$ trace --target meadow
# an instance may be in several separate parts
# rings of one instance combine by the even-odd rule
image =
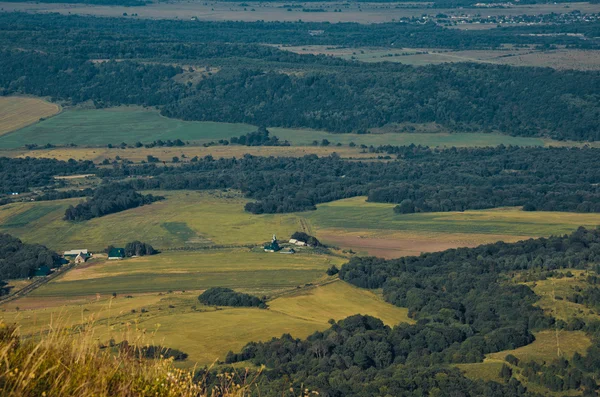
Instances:
[[[85,248],[98,252],[110,244],[118,246],[134,240],[147,242],[160,249],[188,248],[197,249],[219,246],[238,247],[265,243],[274,234],[284,239],[296,231],[306,230],[326,242],[338,247],[389,258],[464,246],[469,247],[500,240],[515,241],[535,237],[568,233],[580,226],[595,227],[600,224],[600,215],[557,212],[525,212],[517,208],[504,208],[461,212],[394,214],[392,204],[366,202],[365,197],[357,197],[318,205],[318,210],[298,213],[253,215],[244,211],[244,205],[248,200],[236,191],[173,191],[169,192],[152,192],[165,196],[167,200],[82,222],[68,222],[63,219],[65,209],[70,205],[76,204],[82,199],[73,199],[44,202],[14,203],[0,207],[0,231],[12,234],[27,242],[37,242],[59,251],[77,248]]]
[[[60,112],[61,108],[57,105],[37,98],[23,97],[0,97],[0,136],[2,136],[24,127],[38,122],[42,119],[52,116]]]
[[[67,110],[56,116],[8,135],[0,137],[0,149],[17,149],[33,143],[40,145],[50,144],[57,145],[67,145],[72,144],[89,147],[100,147],[108,144],[119,145],[122,141],[132,145],[137,142],[148,143],[156,140],[179,139],[197,144],[201,144],[242,135],[254,131],[256,127],[245,124],[187,121],[162,117],[157,111],[133,107],[121,107],[117,108],[91,110],[87,109],[75,110]],[[367,134],[334,134],[321,131],[303,129],[269,128],[272,134],[297,146],[310,146],[315,141],[329,140],[332,146],[338,143],[346,145],[353,141],[356,145],[403,145],[416,144],[431,146],[452,146],[463,147],[508,145],[531,146],[543,146],[544,140],[537,138],[526,138],[487,133],[389,133]],[[35,156],[36,151],[28,152]]]
[[[170,251],[148,257],[132,258],[121,261],[92,261],[84,266],[73,270],[31,293],[31,297],[59,297],[109,295],[113,293],[126,294],[191,290],[202,290],[217,286],[244,290],[257,295],[270,295],[275,292],[316,282],[325,277],[325,270],[335,264],[338,268],[345,262],[345,258],[327,255],[318,255],[307,250],[291,255],[276,253],[266,253],[261,250],[239,249],[205,250],[188,252]]]
[[[529,238],[569,233],[581,226],[593,228],[600,224],[600,215],[557,212],[526,212],[518,208],[502,208],[456,212],[397,214],[393,212],[394,204],[376,203],[367,202],[365,197],[355,197],[318,205],[317,211],[304,213],[312,232],[324,241],[340,247],[374,255],[390,258],[458,247],[472,247],[501,240],[511,242]]]
[[[160,249],[190,247],[199,248],[217,245],[235,245],[261,244],[270,240],[274,233],[282,237],[287,237],[300,228],[299,216],[292,214],[277,214],[253,215],[244,211],[244,204],[249,201],[236,192],[206,191],[178,191],[176,192],[152,192],[165,196],[167,200],[82,222],[68,222],[63,220],[64,212],[68,206],[77,204],[81,199],[58,200],[49,202],[15,203],[0,207],[0,231],[12,234],[27,242],[38,242],[58,251],[84,247],[97,252],[112,244],[116,246],[125,244],[130,241],[139,240],[152,244],[156,248]]]
[[[196,361],[202,365],[211,364],[218,359],[222,360],[229,350],[239,351],[249,341],[266,340],[290,332],[294,337],[303,338],[316,331],[329,328],[328,319],[338,320],[353,314],[369,314],[380,317],[388,325],[413,321],[407,317],[407,310],[390,305],[372,292],[358,289],[341,281],[335,281],[326,285],[307,287],[288,295],[283,295],[270,301],[268,310],[244,308],[216,308],[202,306],[197,300],[198,292],[134,295],[128,298],[122,295],[113,298],[109,295],[93,298],[52,298],[28,297],[3,306],[4,311],[0,313],[0,318],[7,322],[18,321],[24,334],[41,331],[52,321],[63,326],[71,326],[92,321],[96,328],[96,335],[102,340],[123,340],[132,329],[143,330],[151,343],[177,348],[191,355],[183,366],[192,366]],[[20,311],[15,309],[20,304]]]

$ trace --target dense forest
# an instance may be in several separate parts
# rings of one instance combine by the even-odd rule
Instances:
[[[594,22],[541,26],[519,26],[473,31],[445,28],[432,22],[424,23],[421,18],[386,23],[364,24],[357,23],[297,22],[188,21],[112,18],[100,18],[71,15],[13,13],[0,13],[0,27],[3,33],[0,44],[32,49],[43,45],[45,49],[62,51],[66,54],[88,55],[93,53],[99,59],[122,57],[165,58],[185,59],[200,58],[202,54],[210,54],[214,57],[222,56],[237,46],[230,44],[260,44],[264,43],[294,45],[332,45],[354,47],[370,46],[394,48],[430,48],[483,49],[496,48],[503,44],[527,45],[564,45],[575,48],[599,48],[598,31],[600,24]],[[548,33],[549,29],[554,33],[582,33],[587,40],[567,35],[550,37],[530,35],[537,33]],[[291,59],[294,55],[268,49],[261,46],[261,52],[274,54]],[[327,57],[296,56],[296,58],[315,59]],[[167,43],[185,43],[185,46],[174,46]],[[104,35],[98,36],[90,32],[102,31]],[[311,31],[323,31],[318,35],[310,35]]]
[[[92,173],[95,168],[94,164],[90,161],[80,161],[70,160],[66,162],[53,159],[15,158],[0,157],[0,196],[4,194],[29,192],[32,188],[49,187],[62,187],[65,182],[54,178],[54,176]]]
[[[0,233],[0,280],[31,277],[40,266],[46,266],[49,268],[56,268],[61,264],[59,255],[55,252],[48,249],[44,246],[36,244],[25,244],[19,239],[8,234]]]
[[[369,201],[399,203],[409,198],[420,211],[457,211],[508,206],[525,206],[529,210],[587,212],[600,212],[600,172],[596,166],[600,153],[599,149],[539,148],[504,147],[476,149],[452,149],[442,150],[407,146],[396,149],[397,162],[345,161],[334,155],[320,158],[312,154],[301,158],[266,158],[247,155],[240,159],[215,159],[208,157],[176,167],[165,167],[148,164],[141,166],[123,165],[117,168],[97,170],[98,176],[114,178],[152,176],[152,178],[132,178],[129,183],[135,190],[156,189],[174,190],[181,189],[211,189],[232,188],[241,190],[247,197],[257,200],[246,205],[246,210],[253,213],[279,213],[315,209],[316,204],[361,195],[368,196]]]
[[[340,278],[362,288],[383,288],[385,300],[396,305],[409,308],[409,315],[418,322],[389,327],[373,317],[356,315],[333,324],[329,330],[315,333],[303,341],[286,335],[268,342],[250,343],[238,353],[230,352],[225,360],[229,363],[248,360],[257,365],[266,365],[269,369],[264,384],[270,395],[276,395],[291,385],[296,388],[302,385],[327,396],[367,396],[385,394],[407,396],[439,394],[451,396],[459,384],[464,396],[528,395],[525,389],[514,379],[502,386],[468,381],[456,370],[448,368],[443,364],[481,361],[486,353],[500,351],[531,343],[534,339],[532,331],[560,325],[534,305],[538,297],[525,285],[506,282],[506,276],[519,270],[538,269],[585,268],[600,259],[600,231],[581,228],[571,235],[529,240],[511,244],[501,242],[473,248],[464,248],[391,260],[372,258],[354,258],[340,270]],[[534,364],[520,363],[525,376],[556,391],[584,388],[586,395],[594,395],[599,386],[592,380],[595,373],[600,370],[595,353],[598,347],[593,344],[585,358],[576,355],[572,363],[538,363],[539,369],[527,369]],[[576,327],[594,332],[595,323]],[[451,381],[438,383],[442,379]]]
[[[375,45],[391,47],[445,47],[488,48],[504,43],[522,44],[518,40],[540,40],[539,45],[559,44],[562,39],[593,45],[600,29],[574,27],[568,24],[544,28],[544,34],[524,27],[514,31],[506,28],[475,32],[448,29],[432,24],[403,23],[365,25],[348,24],[265,23],[156,21],[0,13],[0,70],[0,95],[25,94],[48,96],[76,104],[88,101],[99,107],[127,104],[158,106],[163,115],[189,120],[225,121],[284,127],[306,127],[338,132],[362,132],[391,123],[437,123],[453,131],[494,131],[523,136],[547,136],[557,139],[600,140],[599,72],[558,71],[547,68],[520,68],[505,66],[461,63],[416,67],[390,63],[363,63],[319,55],[301,55],[254,43],[285,43],[288,36],[290,44],[327,44],[347,45],[342,38],[365,41],[351,45]],[[192,84],[181,84],[173,78],[184,71],[173,64],[190,61],[221,69]],[[588,41],[564,34],[571,28],[579,34],[590,34]],[[319,28],[325,32],[314,40],[308,31]],[[90,35],[89,29],[97,29],[105,34],[98,37]],[[312,39],[300,43],[290,41],[304,36]],[[502,32],[511,32],[512,39],[502,36]],[[417,42],[426,37],[429,43]],[[470,40],[483,40],[479,45]]]
[[[216,287],[207,289],[197,298],[203,305],[220,306],[247,307],[253,307],[266,308],[267,306],[264,300],[248,294],[237,292],[231,289],[222,287]]]
[[[118,184],[105,185],[96,189],[92,197],[81,203],[76,206],[69,206],[65,212],[64,219],[70,221],[82,221],[118,212],[152,203],[153,202],[164,198],[151,195],[142,195],[126,185]]]
[[[69,220],[82,220],[146,204],[158,198],[139,194],[135,190],[199,190],[229,188],[241,190],[247,197],[256,200],[246,204],[246,210],[255,214],[290,212],[315,209],[317,204],[360,195],[367,196],[369,201],[399,204],[396,213],[458,211],[509,206],[522,206],[529,211],[600,212],[600,172],[597,166],[600,150],[591,148],[530,148],[504,147],[472,149],[432,149],[412,146],[372,148],[374,152],[391,153],[397,160],[388,162],[343,160],[335,155],[320,158],[312,154],[301,158],[266,158],[247,155],[239,159],[215,159],[210,156],[176,166],[166,166],[149,163],[141,165],[120,164],[110,168],[95,168],[92,163],[38,159],[14,159],[0,158],[0,180],[7,192],[20,188],[54,186],[57,182],[52,175],[86,172],[105,178],[107,182],[127,180],[119,184],[107,183],[94,191],[90,189],[65,191],[48,190],[37,195],[36,200],[47,200],[73,197],[92,196],[88,201],[67,210]]]

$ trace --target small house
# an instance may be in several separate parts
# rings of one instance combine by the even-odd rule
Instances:
[[[290,239],[289,242],[291,244],[297,244],[295,243],[299,240],[295,239]]]
[[[77,264],[81,264],[86,262],[87,258],[88,257],[80,253],[75,258],[74,262]]]
[[[307,243],[302,241],[299,241],[299,240],[295,242],[295,245],[298,246],[307,246]]]
[[[35,270],[34,275],[36,277],[44,277],[50,274],[51,273],[51,269],[46,265],[43,265],[41,266]]]
[[[124,258],[125,256],[125,249],[123,248],[111,248],[108,254],[108,259],[111,260],[120,260]]]
[[[91,255],[91,253],[89,253],[87,249],[72,249],[74,250],[65,251],[63,255],[64,258],[70,261],[75,259],[80,255],[85,258],[86,261]]]

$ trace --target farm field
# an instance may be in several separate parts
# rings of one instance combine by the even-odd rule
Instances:
[[[148,143],[158,139],[179,139],[200,144],[241,135],[255,130],[256,127],[244,124],[184,121],[162,117],[156,111],[127,107],[106,109],[90,110],[69,110],[45,121],[0,138],[0,149],[16,149],[30,143],[61,145],[75,144],[79,146],[105,146],[109,144],[117,145],[124,141],[130,145],[138,141]],[[438,134],[420,133],[351,134],[333,134],[322,131],[302,129],[269,128],[272,134],[295,145],[303,146],[312,145],[315,140],[319,142],[328,138],[332,146],[338,143],[346,145],[350,143],[370,145],[408,145],[412,143],[430,146],[495,146],[500,144],[526,146],[544,146],[544,141],[538,138],[523,138],[497,134],[477,133],[442,133]],[[32,151],[30,155],[35,155],[36,151]]]
[[[542,51],[531,48],[516,48],[512,47],[495,50],[450,50],[430,48],[387,48],[365,47],[353,48],[322,45],[296,46],[288,46],[276,45],[277,48],[300,54],[322,54],[350,60],[357,60],[363,62],[395,62],[419,66],[431,64],[466,62],[488,63],[518,66],[526,66],[549,67],[557,69],[600,70],[600,51],[591,51],[571,49],[559,49],[548,51]]]
[[[425,14],[433,14],[430,8],[403,7],[389,4],[361,2],[360,9],[357,5],[340,2],[316,3],[298,3],[308,8],[323,8],[328,12],[303,12],[299,10],[288,11],[281,3],[253,3],[249,6],[239,3],[227,2],[173,1],[168,3],[156,2],[143,7],[99,6],[80,4],[16,3],[0,2],[0,8],[6,11],[39,12],[56,12],[64,14],[74,14],[121,17],[124,13],[131,14],[135,13],[139,18],[162,19],[177,19],[188,20],[195,16],[198,20],[275,21],[296,21],[300,19],[306,22],[349,22],[368,23],[391,22],[402,17],[419,17]],[[471,10],[472,15],[483,12],[487,15],[516,15],[527,14],[531,15],[564,12],[564,4],[547,4],[519,5],[508,8],[495,8],[475,9]],[[597,4],[581,3],[569,3],[571,10],[579,10],[583,12],[597,12],[600,8]],[[466,13],[464,9],[445,9],[441,8],[434,11],[450,15]],[[335,8],[342,9],[342,12],[333,12]]]
[[[103,261],[99,263],[90,263],[75,269],[32,292],[31,296],[45,296],[64,297],[94,295],[109,295],[114,292],[122,294],[157,292],[166,292],[172,290],[201,290],[218,286],[245,290],[258,295],[269,294],[288,288],[292,288],[317,281],[325,276],[325,270],[335,264],[338,268],[345,262],[345,258],[316,254],[309,252],[299,252],[293,256],[277,253],[266,253],[261,250],[252,251],[248,249],[230,249],[187,252],[166,252],[148,257],[132,258],[121,261]]]
[[[0,137],[6,134],[37,122],[41,119],[52,116],[60,112],[61,108],[57,105],[37,98],[23,97],[0,97]]]
[[[220,245],[235,245],[260,244],[270,240],[273,234],[288,236],[299,229],[299,216],[292,214],[277,214],[255,215],[245,212],[243,207],[248,200],[236,192],[207,191],[203,192],[187,191],[161,192],[166,200],[83,222],[73,223],[63,220],[64,212],[69,205],[77,204],[81,199],[60,200],[48,202],[16,203],[0,207],[0,231],[9,233],[22,239],[27,242],[37,242],[59,251],[80,247],[84,247],[94,251],[100,251],[110,244],[122,245],[130,241],[139,240],[149,243],[158,249]]]
[[[313,232],[323,241],[340,247],[364,253],[390,258],[408,255],[417,255],[421,252],[437,251],[457,247],[472,247],[501,240],[512,242],[528,238],[568,233],[580,226],[595,227],[600,224],[600,215],[553,212],[525,212],[517,208],[503,208],[484,210],[457,212],[403,214],[393,214],[394,204],[376,203],[367,203],[365,197],[356,197],[318,205],[318,209],[305,215]]]
[[[26,242],[37,242],[59,251],[82,247],[98,252],[110,244],[118,246],[134,240],[146,241],[159,249],[190,247],[195,249],[217,245],[235,247],[261,244],[269,240],[273,233],[284,239],[294,232],[306,228],[324,242],[364,254],[378,255],[388,258],[465,246],[469,247],[500,240],[516,241],[533,237],[568,233],[580,226],[595,227],[600,224],[600,215],[553,212],[524,212],[517,208],[505,208],[475,211],[409,214],[401,215],[393,213],[394,204],[368,203],[363,196],[318,205],[318,210],[298,213],[253,215],[245,212],[243,207],[248,200],[235,191],[172,191],[160,193],[166,200],[83,222],[72,223],[63,220],[64,212],[69,205],[77,204],[81,199],[60,200],[48,202],[14,203],[0,207],[0,232],[10,233]]]
[[[81,160],[89,160],[99,164],[106,159],[113,161],[118,155],[121,159],[136,162],[146,161],[149,154],[163,161],[171,162],[173,157],[179,157],[182,163],[196,156],[201,158],[209,155],[215,158],[242,158],[246,153],[254,156],[299,157],[311,154],[315,154],[320,157],[335,153],[344,158],[373,158],[379,155],[368,153],[361,153],[361,149],[357,148],[330,146],[325,147],[319,146],[246,146],[230,145],[228,146],[192,146],[176,147],[120,149],[96,148],[59,148],[29,151],[21,150],[0,151],[0,155],[11,157],[25,157],[52,158],[65,161],[70,159]]]
[[[162,295],[154,294],[133,295],[130,299],[120,295],[113,299],[107,296],[69,301],[65,304],[54,298],[28,297],[4,306],[0,316],[4,321],[18,321],[22,326],[21,333],[41,332],[51,321],[66,326],[90,322],[96,326],[98,336],[102,339],[112,337],[116,340],[129,339],[144,330],[146,342],[180,349],[191,355],[184,365],[192,366],[196,362],[203,364],[211,364],[217,359],[223,359],[229,350],[238,351],[249,341],[264,340],[290,333],[295,337],[303,338],[316,331],[329,328],[328,319],[338,320],[353,314],[368,314],[380,317],[385,323],[390,325],[411,321],[406,315],[406,309],[396,307],[384,302],[372,292],[358,289],[339,280],[327,285],[307,288],[294,295],[279,297],[269,302],[270,310],[243,308],[213,308],[200,305],[197,300],[198,292],[175,293]],[[312,304],[317,305],[320,309],[316,315]],[[21,311],[14,310],[20,303]]]

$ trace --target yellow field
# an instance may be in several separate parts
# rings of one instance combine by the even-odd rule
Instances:
[[[0,136],[37,122],[42,118],[50,117],[60,112],[60,106],[37,98],[15,97],[0,97]]]
[[[200,305],[197,300],[198,292],[192,292],[161,295],[153,294],[139,295],[129,298],[119,295],[115,299],[103,298],[99,300],[82,298],[65,302],[61,299],[28,297],[3,306],[4,312],[0,312],[0,318],[7,322],[18,321],[21,326],[21,333],[26,334],[42,330],[52,321],[59,321],[63,326],[88,323],[93,315],[98,337],[103,341],[113,337],[117,340],[123,339],[133,329],[145,330],[150,342],[180,349],[190,355],[186,366],[195,363],[208,364],[224,357],[229,350],[238,351],[249,341],[263,341],[289,333],[294,337],[303,338],[318,330],[329,328],[328,319],[339,320],[354,314],[367,314],[379,317],[389,325],[410,321],[406,316],[406,309],[399,308],[384,302],[372,292],[361,290],[340,281],[323,286],[308,288],[297,295],[283,296],[269,302],[270,309],[230,308],[216,309]],[[15,310],[20,304],[20,311]]]
[[[527,362],[529,361],[548,362],[559,357],[559,354],[569,359],[576,352],[584,354],[587,348],[591,345],[591,341],[587,335],[582,331],[559,331],[557,338],[557,333],[553,330],[544,330],[535,334],[536,340],[531,344],[516,349],[493,353],[487,355],[485,359],[494,360],[504,360],[507,354],[511,354],[523,361]]]
[[[118,149],[77,147],[73,148],[59,148],[43,150],[4,150],[0,152],[2,156],[13,157],[25,157],[52,158],[65,161],[70,159],[81,160],[89,160],[99,163],[106,159],[112,161],[118,156],[122,159],[138,162],[146,161],[149,154],[163,161],[171,162],[174,155],[184,162],[196,156],[201,158],[210,155],[216,158],[240,158],[247,153],[255,156],[300,157],[311,154],[315,154],[321,157],[336,153],[344,158],[376,158],[378,154],[360,153],[361,149],[357,148],[330,146],[329,147],[305,146],[256,147],[232,145],[232,146],[212,146],[208,147],[196,146],[153,148]]]

